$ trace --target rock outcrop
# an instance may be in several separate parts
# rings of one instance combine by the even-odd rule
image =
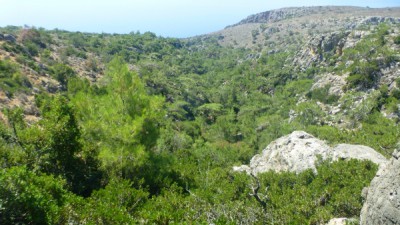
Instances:
[[[354,219],[342,218],[334,218],[330,220],[326,225],[342,225],[351,224],[355,224],[355,223]]]
[[[9,34],[4,34],[3,37],[4,40],[10,42],[16,42],[16,39],[13,35]]]
[[[373,180],[372,180],[369,189],[368,187],[367,197],[362,209],[360,219],[362,225],[371,225],[380,224],[391,225],[400,224],[400,150],[398,149],[393,154],[393,156],[389,162],[383,167],[382,166]]]
[[[347,84],[346,79],[348,76],[348,74],[337,75],[332,73],[317,75],[316,80],[311,89],[312,90],[322,88],[326,88],[324,87],[329,86],[329,94],[331,95],[335,95],[340,96],[344,95],[343,87]]]
[[[346,38],[350,33],[349,31],[343,32],[338,32],[336,31],[331,33],[325,34],[316,35],[311,38],[306,45],[306,47],[300,51],[298,53],[293,62],[294,66],[300,66],[300,69],[304,70],[310,67],[313,63],[325,61],[324,54],[334,55],[338,55],[338,56],[342,55],[343,48],[346,42]]]
[[[324,142],[303,131],[296,131],[291,134],[278,139],[269,144],[267,148],[263,150],[262,154],[255,155],[250,162],[250,166],[252,173],[256,174],[270,170],[278,171],[289,171],[300,172],[311,168],[311,169],[315,170],[315,162],[317,159],[317,155],[319,155],[325,159],[331,148]]]
[[[355,158],[361,160],[369,160],[379,165],[384,165],[387,161],[387,160],[384,156],[377,152],[373,149],[369,147],[361,145],[340,144],[333,148],[332,155],[332,159],[334,160]]]
[[[264,149],[262,153],[254,156],[251,160],[249,166],[245,165],[238,167],[233,167],[234,171],[244,171],[248,173],[256,174],[272,170],[278,172],[287,171],[299,173],[305,170],[310,169],[316,171],[316,163],[319,157],[322,159],[343,160],[350,159],[369,160],[381,166],[387,162],[386,158],[371,148],[369,147],[358,145],[340,144],[333,148],[327,145],[326,143],[303,131],[296,131],[286,136],[284,136],[272,142]]]
[[[267,23],[280,21],[288,18],[299,17],[311,14],[316,12],[317,8],[315,7],[304,7],[300,8],[286,8],[268,11],[249,16],[233,26],[250,23]]]

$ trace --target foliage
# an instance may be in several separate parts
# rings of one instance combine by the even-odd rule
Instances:
[[[277,174],[273,172],[268,172],[260,176],[262,185],[266,188],[266,192],[268,199],[268,210],[272,212],[272,216],[276,224],[315,224],[326,223],[330,218],[339,217],[358,217],[362,206],[362,198],[360,194],[363,187],[367,186],[377,171],[377,166],[371,162],[352,160],[347,162],[343,161],[334,162],[324,161],[317,168],[317,176],[311,170],[303,172],[297,175],[293,173],[287,173]],[[358,178],[356,182],[352,177],[354,176]]]
[[[394,43],[398,45],[400,45],[400,36],[396,36],[394,39]]]
[[[356,63],[352,65],[351,73],[349,77],[347,79],[348,84],[350,88],[358,87],[365,88],[370,88],[374,86],[377,81],[377,72],[379,71],[379,67],[377,62],[375,61],[371,61],[373,62],[366,62]]]
[[[306,94],[307,97],[314,100],[317,100],[323,103],[327,104],[331,104],[335,103],[339,100],[340,96],[334,95],[329,94],[330,85],[326,85],[325,87],[319,88],[314,89],[310,91]]]
[[[19,160],[13,164],[25,164],[27,168],[36,172],[41,172],[62,177],[66,180],[70,190],[77,194],[84,195],[89,195],[92,190],[98,187],[101,175],[97,169],[98,165],[96,151],[85,152],[80,139],[80,131],[72,109],[65,97],[57,96],[54,99],[50,98],[45,98],[39,103],[42,108],[41,112],[43,117],[38,123],[32,126],[27,126],[22,118],[23,116],[21,109],[10,110],[6,111],[12,132],[5,140],[9,147],[15,147],[17,144],[20,153]]]
[[[76,198],[71,200],[65,207],[60,217],[61,217],[60,221],[71,223],[82,224],[131,224],[135,223],[134,215],[136,210],[147,200],[148,193],[145,191],[132,188],[132,185],[129,181],[116,178],[115,180],[111,180],[109,184],[103,189],[94,192],[89,198],[85,199]]]
[[[22,91],[26,91],[32,86],[29,80],[26,76],[21,73],[17,65],[8,60],[0,60],[0,87],[10,98],[15,92]]]
[[[117,176],[137,181],[145,176],[149,176],[146,185],[154,185],[150,179],[157,179],[157,176],[152,176],[146,172],[157,172],[147,168],[147,166],[152,165],[150,161],[155,157],[153,153],[159,134],[159,127],[161,123],[161,118],[164,114],[163,105],[163,99],[158,96],[150,96],[147,94],[143,84],[138,76],[130,71],[126,65],[118,58],[111,61],[104,82],[106,86],[103,93],[98,94],[94,92],[81,92],[76,94],[73,99],[75,105],[83,128],[85,130],[84,137],[91,145],[96,146],[99,150],[99,157],[102,163],[102,170],[111,177]]]
[[[61,85],[66,86],[69,79],[75,77],[76,75],[76,74],[73,69],[66,65],[62,64],[57,64],[53,66],[50,69],[55,79],[60,82]]]
[[[353,48],[345,48],[340,56],[332,52],[324,53],[324,62],[314,62],[304,72],[292,63],[299,49],[288,42],[297,42],[297,34],[291,31],[285,50],[269,51],[260,44],[256,49],[220,46],[223,37],[205,36],[187,39],[163,38],[152,33],[108,34],[76,33],[58,30],[7,28],[1,30],[19,37],[17,42],[4,42],[0,47],[11,57],[0,61],[0,87],[12,102],[21,92],[30,93],[32,74],[45,78],[47,73],[61,84],[56,93],[46,94],[46,77],[42,83],[43,88],[35,89],[35,106],[39,108],[40,121],[27,121],[23,119],[26,108],[9,108],[2,111],[5,117],[0,126],[0,216],[8,223],[45,224],[170,224],[184,223],[217,224],[321,224],[333,217],[354,217],[358,215],[362,202],[361,189],[369,184],[377,168],[369,162],[350,161],[320,162],[317,175],[308,170],[299,174],[270,172],[259,175],[260,187],[259,196],[266,205],[262,205],[251,194],[258,180],[246,174],[232,172],[231,167],[248,163],[253,155],[259,152],[272,141],[295,130],[302,129],[331,144],[346,143],[367,145],[389,157],[400,137],[397,121],[387,118],[382,114],[397,113],[400,99],[399,80],[390,88],[380,84],[381,70],[399,61],[388,32],[391,25],[382,24],[377,26],[364,26],[371,32],[358,41]],[[343,96],[329,95],[330,85],[312,89],[315,75],[324,73],[349,74]],[[252,32],[255,41],[266,26]],[[265,44],[272,48],[278,48],[271,37]],[[336,113],[330,112],[337,108],[341,110]]]
[[[53,224],[58,223],[60,212],[63,208],[63,206],[70,196],[68,192],[64,189],[65,181],[48,175],[41,174],[37,175],[25,167],[14,167],[0,171],[0,218],[3,224]]]

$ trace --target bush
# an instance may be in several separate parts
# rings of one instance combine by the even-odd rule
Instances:
[[[377,74],[380,70],[377,61],[373,61],[371,62],[362,62],[354,63],[352,66],[350,75],[347,79],[348,86],[351,88],[357,88],[355,87],[366,88],[372,88],[375,84],[377,80]]]
[[[74,70],[70,67],[64,64],[57,64],[52,67],[51,66],[51,71],[55,79],[60,82],[61,85],[66,86],[69,79],[76,76],[76,74]]]
[[[12,168],[0,171],[0,220],[2,224],[57,224],[58,222],[60,212],[62,209],[68,198],[68,192],[64,189],[65,181],[48,175],[37,175],[23,167],[14,167]]]
[[[394,39],[394,43],[398,45],[400,45],[400,34],[398,37],[397,35]]]
[[[148,193],[144,191],[132,188],[132,184],[128,181],[115,178],[117,179],[111,181],[105,188],[94,192],[91,197],[85,199],[79,198],[75,198],[68,206],[68,211],[65,209],[63,216],[63,220],[73,224],[136,224],[133,215],[137,209],[139,207],[145,202],[148,197]]]
[[[29,42],[25,43],[25,45],[26,49],[30,55],[31,56],[38,56],[39,52],[39,48],[35,43],[31,42]]]
[[[363,188],[369,185],[377,170],[378,166],[369,161],[349,160],[351,161],[338,161],[334,162],[324,161],[317,166],[317,175],[310,170],[305,171],[297,175],[294,173],[281,173],[269,172],[259,175],[262,185],[262,189],[267,188],[268,204],[268,212],[271,212],[274,221],[278,224],[323,224],[335,217],[345,217],[349,218],[358,216],[361,210],[362,204],[361,192]]]
[[[15,92],[24,90],[28,90],[27,88],[33,87],[29,80],[25,75],[21,74],[16,65],[10,61],[6,60],[0,60],[0,89],[4,90],[9,97],[11,97]]]
[[[340,96],[334,95],[330,95],[329,93],[330,85],[326,85],[325,87],[319,88],[314,89],[310,91],[306,94],[307,97],[313,100],[316,100],[326,104],[331,104],[335,103],[339,100]]]

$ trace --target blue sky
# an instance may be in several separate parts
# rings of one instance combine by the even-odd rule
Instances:
[[[0,26],[13,25],[21,26],[26,25],[52,29],[57,28],[72,31],[118,33],[128,33],[132,31],[138,31],[142,32],[150,31],[162,36],[175,37],[186,37],[213,32],[222,29],[226,26],[238,22],[249,15],[273,9],[292,6],[347,5],[378,8],[400,6],[400,0],[351,0],[347,1],[337,0],[305,0],[301,1],[287,0],[183,0],[64,0],[0,0]]]

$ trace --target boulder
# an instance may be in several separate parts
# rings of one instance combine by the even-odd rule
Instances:
[[[349,223],[350,221],[351,223],[351,219],[345,218],[334,218],[330,220],[326,225],[345,225]]]
[[[371,182],[370,186],[368,189],[366,200],[361,211],[360,220],[360,224],[365,225],[383,224],[390,225],[400,224],[400,150],[396,150],[391,159],[386,165],[381,167],[375,177]]]
[[[4,34],[3,37],[4,40],[10,42],[16,42],[16,39],[13,35],[9,34]]]
[[[251,159],[250,164],[251,172],[255,174],[273,170],[277,172],[284,171],[290,171],[298,173],[308,169],[312,169],[316,172],[315,163],[319,154],[324,159],[326,159],[331,149],[326,143],[303,131],[295,131],[289,135],[280,138],[272,142],[265,148],[261,154],[256,155]]]
[[[340,144],[333,148],[327,145],[326,143],[303,131],[295,131],[290,134],[282,137],[270,143],[261,153],[254,156],[251,160],[249,166],[245,165],[233,168],[234,171],[241,172],[245,172],[255,174],[266,172],[272,170],[277,172],[288,171],[298,173],[311,168],[316,173],[316,164],[319,158],[322,159],[343,160],[350,159],[369,160],[381,166],[386,164],[386,158],[372,148],[360,145]]]
[[[354,159],[365,160],[369,160],[378,165],[381,166],[385,165],[387,163],[387,159],[382,155],[371,148],[366,146],[360,145],[342,144],[340,144],[333,148],[332,157],[333,160],[346,159]]]

